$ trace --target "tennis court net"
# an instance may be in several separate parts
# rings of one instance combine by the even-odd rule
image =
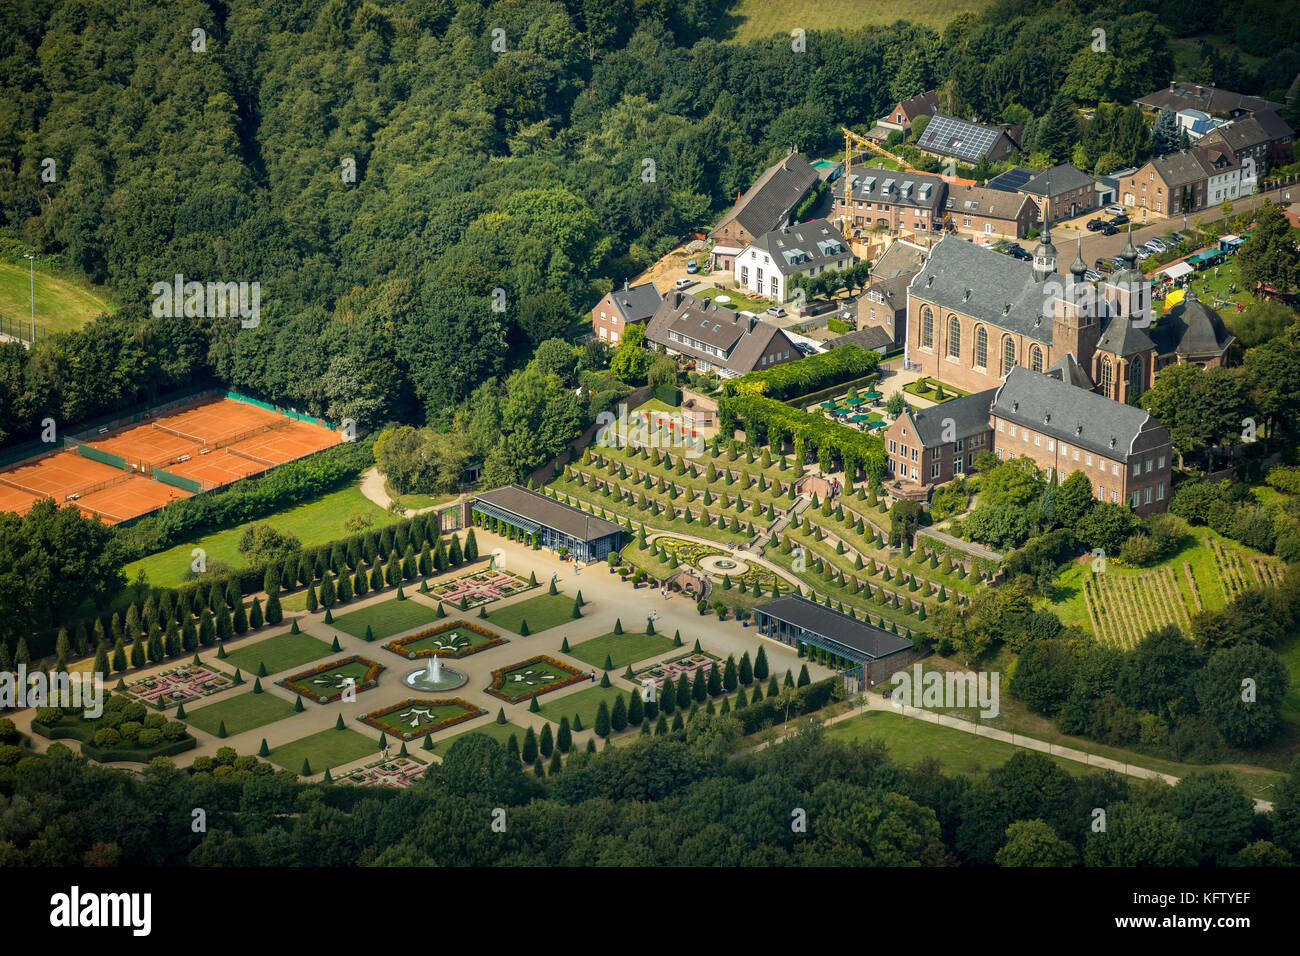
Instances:
[[[268,468],[278,467],[278,463],[232,447],[228,447],[227,451],[232,454],[263,465]]]
[[[51,492],[39,490],[22,484],[6,477],[0,475],[0,484],[8,486],[40,498],[55,497]]]
[[[202,445],[206,447],[209,440],[161,424],[157,422],[151,422],[152,428],[177,437]]]

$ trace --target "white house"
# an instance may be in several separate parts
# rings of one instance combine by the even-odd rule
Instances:
[[[779,228],[765,234],[748,244],[735,259],[733,275],[739,285],[751,293],[784,303],[793,297],[789,282],[796,275],[816,276],[828,270],[848,269],[856,260],[839,230],[823,218],[810,222]]]
[[[1230,149],[1213,144],[1206,146],[1195,146],[1191,152],[1201,166],[1207,177],[1205,197],[1206,206],[1219,204],[1226,200],[1234,200],[1251,192],[1255,181],[1243,182],[1243,170]]]

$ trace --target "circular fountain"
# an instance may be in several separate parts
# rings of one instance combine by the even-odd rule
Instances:
[[[435,655],[430,658],[426,666],[410,672],[403,677],[404,684],[414,689],[431,692],[446,691],[461,687],[468,681],[468,675],[454,668],[442,665],[439,657]]]

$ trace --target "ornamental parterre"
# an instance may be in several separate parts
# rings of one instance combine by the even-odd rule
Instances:
[[[435,733],[459,723],[485,715],[487,711],[461,698],[445,699],[408,699],[365,715],[359,718],[361,722],[406,741],[416,739],[428,733]]]
[[[385,649],[408,659],[425,658],[436,656],[460,658],[506,643],[506,638],[462,619],[437,625],[391,641],[384,645]]]
[[[492,682],[486,692],[512,704],[588,679],[588,675],[566,664],[548,656],[541,655],[492,672]]]
[[[329,662],[277,681],[278,685],[321,704],[329,703],[340,699],[349,687],[354,685],[357,692],[376,687],[378,676],[385,668],[380,664],[357,655]]]

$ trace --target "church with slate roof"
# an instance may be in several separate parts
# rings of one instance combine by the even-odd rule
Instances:
[[[1057,272],[1057,254],[1046,222],[1030,264],[948,234],[938,242],[908,287],[906,358],[924,374],[972,393],[1000,385],[1012,368],[1023,367],[1035,372],[1058,371],[1066,380],[1120,402],[1131,401],[1152,386],[1156,373],[1169,364],[1189,362],[1206,367],[1224,364],[1233,339],[1214,310],[1198,301],[1190,289],[1185,300],[1155,321],[1150,302],[1150,284],[1137,266],[1137,252],[1130,239],[1119,256],[1121,268],[1098,284],[1086,282],[1081,249],[1065,274]]]

